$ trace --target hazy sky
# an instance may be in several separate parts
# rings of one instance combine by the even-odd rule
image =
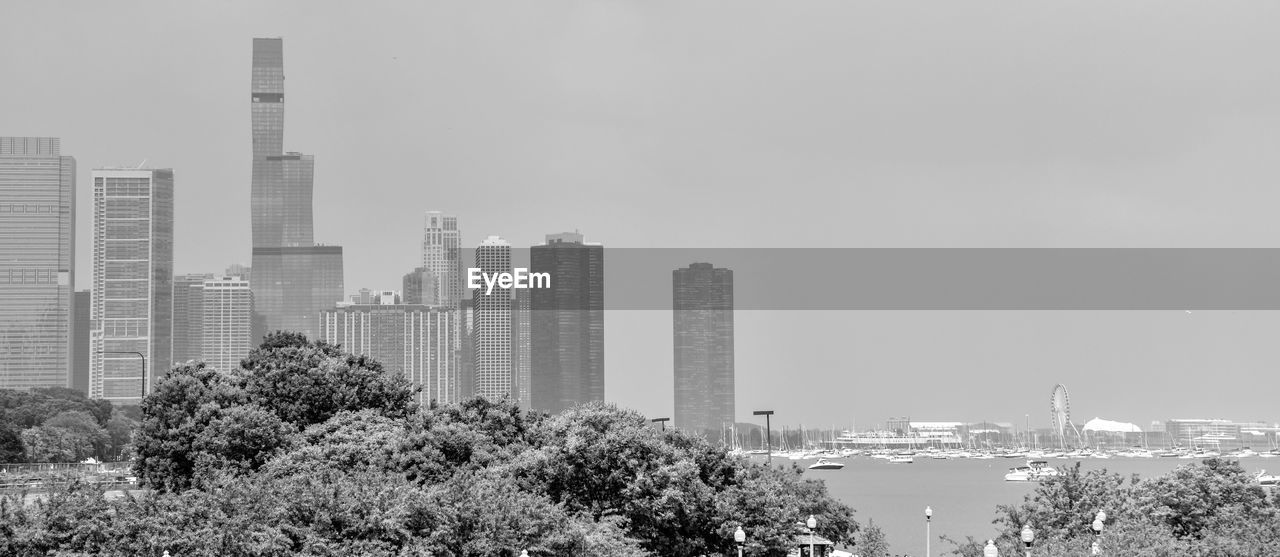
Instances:
[[[78,287],[91,282],[91,168],[110,165],[173,167],[176,175],[176,267],[179,272],[215,272],[250,259],[250,180],[249,85],[252,36],[284,37],[287,102],[285,148],[316,156],[316,240],[345,246],[346,288],[399,288],[401,275],[419,262],[423,210],[458,213],[467,246],[498,233],[519,246],[574,228],[611,247],[1277,247],[1280,198],[1280,4],[1273,2],[841,2],[504,2],[500,3],[136,2],[6,2],[0,9],[0,135],[58,136],[79,165]],[[863,427],[897,414],[920,419],[1001,420],[1047,425],[1049,392],[1056,381],[1070,386],[1076,416],[1147,422],[1176,416],[1279,420],[1280,314],[1264,312],[744,312],[737,319],[738,414],[772,407],[780,422]],[[606,319],[607,397],[655,416],[671,413],[671,324],[669,312],[612,312]]]

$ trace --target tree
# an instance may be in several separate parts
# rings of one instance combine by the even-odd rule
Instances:
[[[106,428],[108,437],[106,453],[106,460],[123,460],[122,456],[132,441],[133,433],[140,423],[136,420],[131,418],[124,412],[117,408],[108,421]]]
[[[1275,511],[1264,489],[1255,482],[1236,461],[1211,458],[1194,465],[1181,466],[1170,473],[1145,484],[1138,496],[1142,512],[1169,527],[1175,536],[1181,538],[1199,538],[1204,530],[1219,516],[1225,513],[1250,521],[1274,519]]]
[[[19,433],[7,424],[0,423],[0,463],[13,463],[22,462],[25,458],[26,450],[23,444]]]
[[[93,456],[101,459],[104,455],[109,438],[106,431],[98,422],[95,416],[81,410],[71,410],[62,412],[46,420],[42,426],[64,429],[73,438],[80,439],[83,446],[77,453],[77,461]]]
[[[860,549],[859,554],[863,557],[889,557],[889,548],[886,537],[881,529],[875,524],[873,520],[868,520],[866,527],[863,530],[858,545]]]

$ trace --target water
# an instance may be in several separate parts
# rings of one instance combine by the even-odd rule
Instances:
[[[995,536],[995,528],[992,523],[997,505],[1020,503],[1025,495],[1033,492],[1036,484],[1029,482],[1005,482],[1003,476],[1010,467],[1026,464],[1024,459],[979,460],[975,459],[938,460],[916,457],[914,464],[894,464],[882,459],[856,457],[839,461],[847,465],[842,470],[814,470],[805,472],[805,477],[823,479],[831,495],[855,508],[857,521],[865,525],[870,518],[883,530],[890,545],[890,554],[925,555],[925,506],[933,507],[931,526],[933,556],[949,554],[952,544],[938,541],[938,536],[946,535],[960,542],[970,535],[983,540]],[[1155,477],[1196,460],[1169,458],[1113,458],[1080,460],[1083,470],[1103,469],[1128,476],[1135,473],[1144,478]],[[1251,474],[1268,467],[1280,470],[1280,459],[1249,458],[1242,461],[1243,468]],[[1052,459],[1052,466],[1073,466],[1076,460]],[[799,461],[804,467],[813,461]],[[790,465],[791,461],[781,460],[784,465]]]

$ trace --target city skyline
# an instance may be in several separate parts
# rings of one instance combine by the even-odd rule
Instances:
[[[148,159],[181,172],[175,258],[178,273],[207,271],[250,256],[250,168],[242,162],[246,148],[243,81],[250,36],[285,36],[290,42],[290,133],[324,162],[315,177],[317,241],[346,245],[347,284],[384,288],[418,264],[422,210],[446,209],[466,221],[465,246],[498,232],[517,246],[533,245],[545,230],[581,228],[613,246],[1110,247],[1271,247],[1280,236],[1269,208],[1276,205],[1277,77],[1260,71],[1278,41],[1266,25],[1276,7],[1238,6],[1197,15],[1177,1],[1157,12],[1138,6],[1025,7],[995,15],[939,4],[926,11],[903,6],[848,6],[817,19],[758,4],[728,14],[705,7],[681,6],[679,23],[647,6],[564,8],[570,19],[535,17],[525,26],[508,25],[485,7],[397,7],[390,13],[348,13],[321,6],[268,8],[233,1],[217,11],[153,6],[142,20],[126,8],[19,5],[3,25],[0,43],[11,53],[44,43],[62,56],[9,57],[4,66],[23,87],[0,92],[0,106],[14,106],[5,135],[59,136],[85,169]],[[1048,385],[1069,382],[1083,412],[1140,423],[1173,413],[1267,419],[1278,356],[1267,338],[1280,324],[1272,312],[777,312],[737,316],[739,409],[774,408],[790,423],[862,422],[900,414],[1017,420],[1026,412],[1038,416]],[[669,315],[659,311],[609,314],[607,399],[655,415],[670,414]],[[88,287],[88,211],[79,211],[78,288]],[[308,20],[342,17],[353,40],[335,44]],[[88,41],[110,22],[142,29],[137,36]],[[797,380],[828,393],[820,408],[791,390]],[[38,37],[16,21],[62,21]],[[1107,21],[1150,21],[1136,36]],[[77,184],[81,207],[89,206],[87,175]],[[520,48],[457,49],[456,44],[516,45]],[[698,30],[731,22],[713,41]],[[1224,37],[1191,48],[1186,36]],[[910,399],[887,400],[883,393],[905,391]],[[1170,392],[1143,397],[1156,385]]]

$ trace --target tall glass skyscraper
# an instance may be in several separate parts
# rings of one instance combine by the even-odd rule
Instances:
[[[251,89],[251,112],[253,149],[251,198],[253,253],[251,284],[259,329],[254,336],[277,330],[291,330],[313,336],[319,312],[332,307],[343,298],[342,248],[338,246],[319,246],[314,243],[312,200],[314,171],[313,156],[283,151],[284,123],[284,83],[282,38],[254,38]]]
[[[144,391],[149,393],[156,377],[164,372],[171,361],[172,333],[174,178],[172,169],[100,169],[93,171],[94,205],[94,272],[91,307],[92,326],[90,352],[89,397],[121,402],[137,402]]]
[[[733,274],[731,269],[717,268],[708,263],[694,263],[687,268],[673,270],[673,311],[675,426],[692,432],[717,431],[735,421]]]
[[[550,288],[533,289],[531,295],[530,402],[532,408],[557,413],[582,403],[604,400],[604,273],[603,246],[596,243],[586,243],[582,234],[574,232],[548,235],[545,244],[531,247],[531,273],[547,273],[551,278]]]
[[[60,139],[41,137],[0,137],[0,388],[71,387],[74,266],[75,179],[76,167],[74,158],[60,155]]]
[[[485,289],[472,291],[474,318],[473,334],[475,387],[474,395],[497,401],[512,396],[511,321],[511,288],[494,287],[487,295]],[[490,236],[475,249],[476,266],[485,274],[511,273],[511,245],[499,236]]]

